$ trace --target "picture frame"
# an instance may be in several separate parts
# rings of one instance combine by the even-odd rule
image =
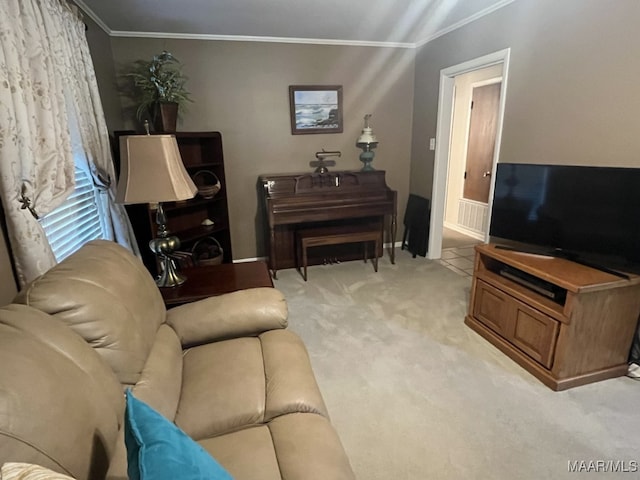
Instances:
[[[343,133],[343,116],[342,85],[290,85],[289,89],[290,109],[291,131],[293,135],[307,134]]]

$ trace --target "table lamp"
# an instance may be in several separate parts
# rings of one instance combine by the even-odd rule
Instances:
[[[372,115],[367,113],[364,117],[364,127],[355,145],[363,150],[359,157],[364,164],[362,171],[373,171],[374,169],[371,165],[375,155],[373,149],[377,147],[378,143],[377,139],[373,133],[372,129],[369,124],[369,120]]]
[[[181,159],[177,143],[174,135],[147,135],[120,136],[121,168],[116,197],[116,202],[125,204],[158,203],[156,214],[157,236],[149,242],[149,247],[159,258],[162,270],[155,283],[160,287],[175,287],[185,282],[186,278],[176,270],[173,262],[170,257],[171,253],[180,247],[179,238],[170,235],[166,225],[167,221],[161,202],[186,200],[195,197],[197,188],[188,174]]]

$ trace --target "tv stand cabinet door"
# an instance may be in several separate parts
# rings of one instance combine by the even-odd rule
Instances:
[[[472,313],[475,318],[487,327],[505,339],[510,341],[510,339],[513,335],[514,325],[514,299],[507,294],[480,280],[478,280],[476,284],[475,298]]]
[[[516,309],[514,323],[513,337],[509,340],[518,348],[540,364],[549,369],[552,367],[553,363],[556,344],[560,327],[559,322],[533,308],[514,299]]]
[[[478,279],[476,286],[476,291],[473,311],[473,315],[476,319],[499,335],[516,348],[538,363],[548,369],[552,367],[556,343],[560,326],[557,321],[537,310],[523,303],[504,292]]]

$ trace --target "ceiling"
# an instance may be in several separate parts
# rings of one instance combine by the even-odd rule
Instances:
[[[77,4],[111,36],[125,36],[193,38],[332,44],[363,44],[414,47],[483,16],[514,1],[508,0],[243,0],[76,0]]]

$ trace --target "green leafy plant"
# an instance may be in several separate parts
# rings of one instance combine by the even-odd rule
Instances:
[[[154,55],[152,61],[138,60],[133,64],[133,71],[126,76],[132,78],[139,105],[136,113],[139,120],[143,119],[148,112],[153,119],[156,114],[156,104],[166,102],[175,102],[182,108],[186,102],[191,102],[190,93],[185,89],[185,84],[188,79],[182,72],[180,63],[170,52],[164,51],[158,55]]]

